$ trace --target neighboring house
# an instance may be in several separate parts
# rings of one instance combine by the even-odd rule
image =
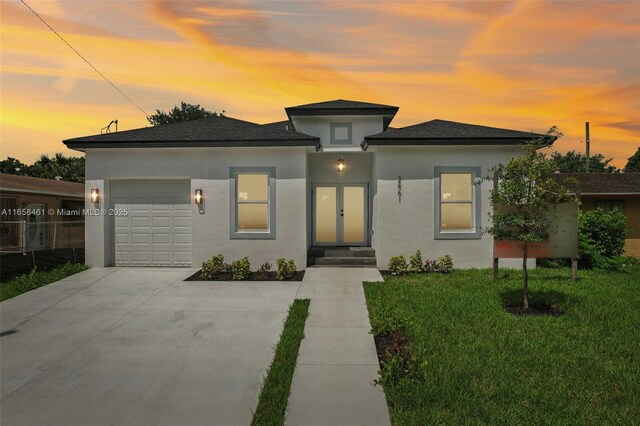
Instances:
[[[9,174],[0,174],[0,217],[1,221],[0,232],[0,248],[4,251],[13,251],[16,247],[22,250],[23,243],[27,244],[26,250],[38,250],[47,248],[47,242],[52,238],[48,234],[47,222],[61,222],[82,220],[82,209],[84,208],[85,184],[79,183]],[[29,230],[28,237],[25,242],[20,241],[20,226],[17,222],[26,222]]]
[[[574,178],[577,183],[573,189],[579,194],[581,203],[580,210],[587,211],[599,208],[608,211],[615,208],[621,211],[626,216],[626,225],[630,232],[627,236],[625,243],[625,255],[640,257],[640,173],[567,173],[560,175]]]
[[[389,127],[399,107],[353,101],[337,100],[286,108],[287,121],[262,125],[223,116],[65,140],[66,146],[86,153],[86,193],[94,191],[95,203],[87,201],[87,208],[104,208],[108,214],[86,216],[86,254],[89,265],[197,265],[214,254],[223,253],[228,261],[249,255],[253,267],[282,258],[293,258],[298,266],[305,266],[308,250],[336,246],[373,248],[378,268],[385,269],[390,256],[401,254],[407,256],[420,249],[425,257],[434,258],[449,253],[459,267],[489,267],[492,263],[492,238],[479,232],[488,219],[490,183],[474,184],[494,166],[522,153],[521,145],[537,134],[438,120],[401,128]],[[358,253],[338,251],[346,256]],[[337,262],[349,263],[348,257]]]

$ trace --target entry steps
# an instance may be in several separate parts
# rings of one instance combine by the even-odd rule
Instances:
[[[339,267],[376,267],[375,250],[370,247],[323,247],[315,246],[308,249],[307,266],[311,267],[315,266],[320,267],[324,266]]]

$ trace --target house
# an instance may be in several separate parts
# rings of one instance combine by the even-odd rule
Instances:
[[[627,227],[629,231],[625,243],[625,255],[640,257],[640,173],[564,173],[560,176],[567,176],[575,179],[574,189],[579,196],[581,204],[580,208],[582,212],[601,208],[606,211],[617,209],[625,215]]]
[[[487,267],[492,264],[492,238],[479,232],[487,220],[490,183],[473,184],[492,167],[522,153],[521,144],[531,140],[533,133],[437,120],[400,128],[389,127],[399,107],[346,100],[336,100],[284,108],[288,120],[262,125],[223,116],[65,140],[66,146],[86,153],[86,180],[87,206],[107,213],[86,216],[86,257],[91,265],[141,265],[196,266],[214,254],[223,253],[228,260],[249,256],[252,267],[281,258],[293,258],[298,266],[303,266],[312,250],[322,264],[372,263],[384,270],[391,255],[409,255],[419,248],[425,257],[434,258],[449,253],[459,267]]]
[[[0,216],[2,224],[0,228],[0,250],[5,251],[23,251],[22,245],[26,244],[25,251],[38,250],[47,248],[47,243],[54,237],[49,235],[48,222],[58,222],[77,221],[82,220],[82,210],[84,206],[85,190],[85,184],[79,183],[9,174],[0,174]],[[21,232],[19,223],[24,221],[28,227],[28,233],[25,237],[25,241],[19,241]]]

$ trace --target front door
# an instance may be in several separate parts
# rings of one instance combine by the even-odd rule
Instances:
[[[313,201],[314,224],[313,237],[314,245],[338,245],[359,246],[366,245],[368,241],[367,228],[367,184],[362,184],[314,184]]]

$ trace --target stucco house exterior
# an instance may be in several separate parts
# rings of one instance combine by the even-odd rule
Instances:
[[[486,176],[491,166],[522,154],[521,145],[539,134],[437,120],[400,128],[389,127],[399,107],[346,100],[337,100],[285,108],[287,120],[263,125],[223,116],[65,140],[66,146],[86,153],[86,209],[105,209],[86,216],[86,260],[91,265],[140,265],[195,266],[219,252],[229,260],[249,256],[253,268],[281,257],[294,259],[299,268],[307,264],[308,252],[324,248],[347,247],[338,263],[348,263],[348,251],[374,253],[371,263],[384,270],[391,255],[409,255],[419,248],[428,259],[450,254],[458,267],[488,267],[492,262],[492,238],[479,232],[488,219],[490,183],[473,185],[482,176]]]

